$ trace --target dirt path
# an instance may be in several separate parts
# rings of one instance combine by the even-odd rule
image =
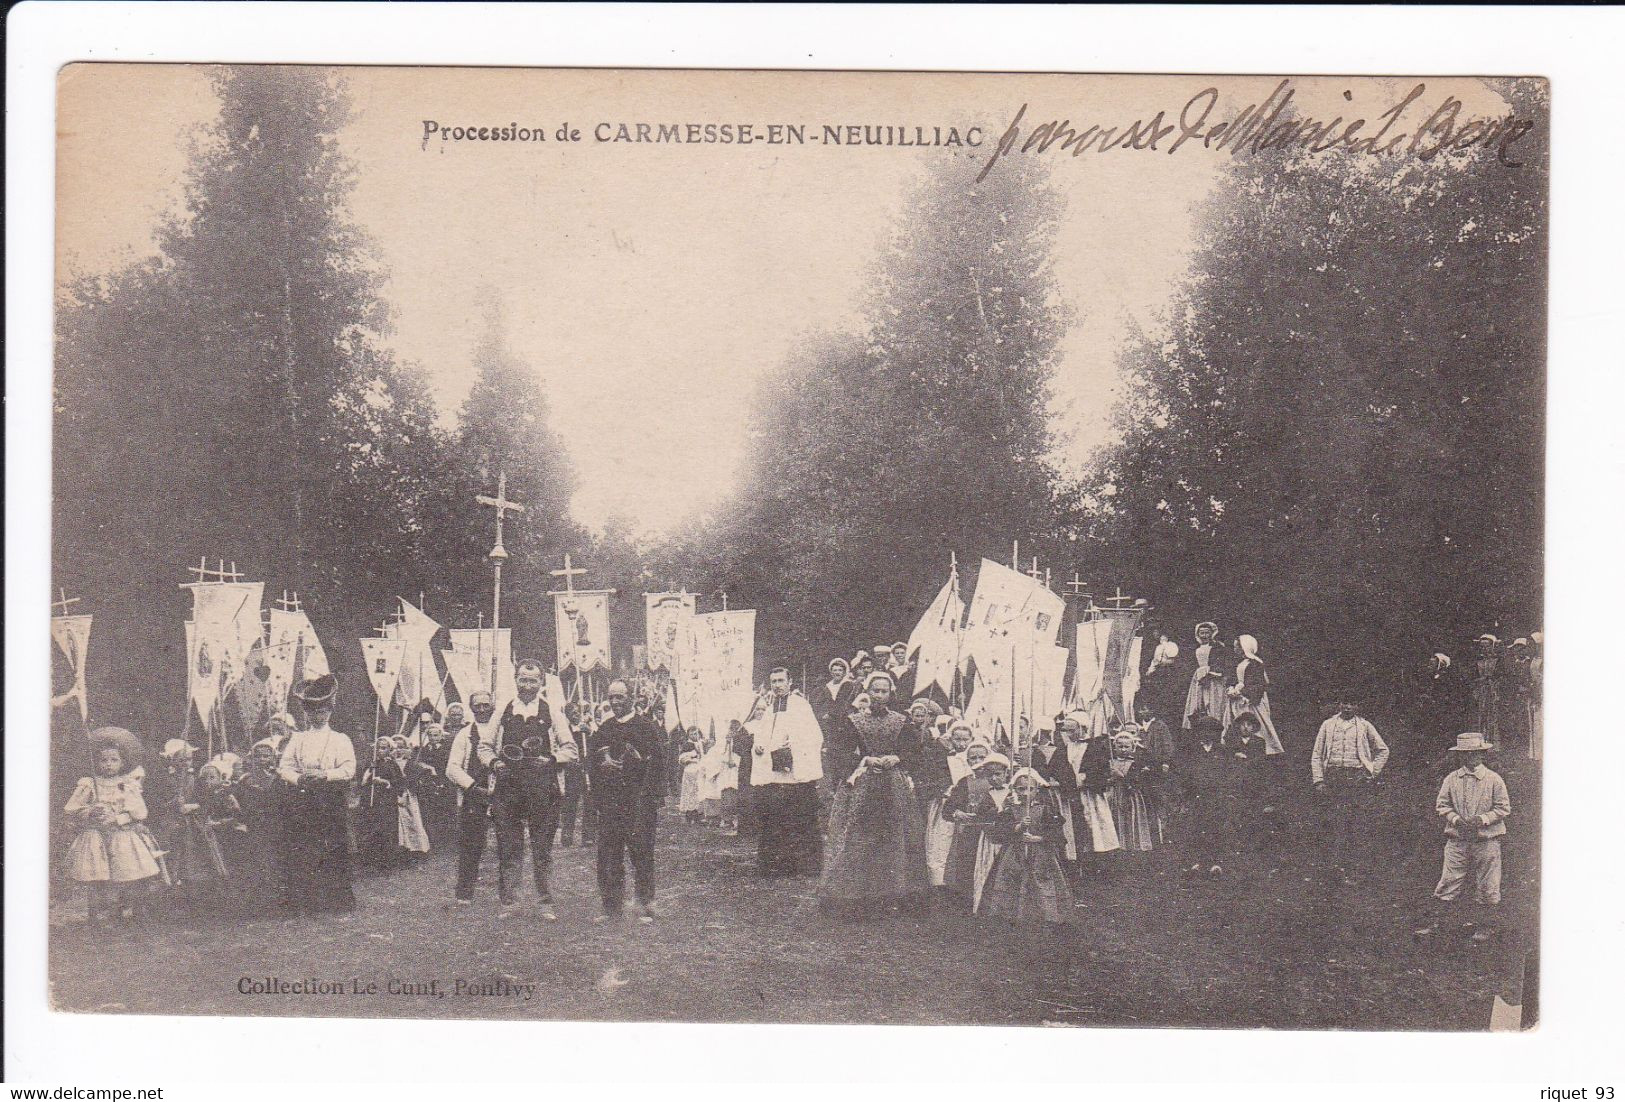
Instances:
[[[57,1006],[79,1011],[629,1020],[1036,1024],[1398,1029],[1484,1029],[1495,993],[1515,995],[1525,947],[1534,944],[1533,901],[1508,908],[1501,940],[1484,950],[1445,940],[1421,947],[1410,939],[1437,870],[1431,823],[1412,814],[1434,778],[1422,769],[1387,788],[1388,817],[1374,823],[1372,866],[1356,888],[1331,888],[1320,874],[1318,847],[1300,829],[1313,807],[1292,793],[1287,843],[1276,855],[1239,856],[1224,880],[1191,883],[1177,875],[1177,851],[1127,857],[1085,888],[1078,926],[1030,939],[945,908],[854,923],[835,922],[817,910],[812,880],[758,881],[751,844],[666,817],[657,856],[664,917],[655,924],[593,925],[597,908],[590,849],[556,849],[557,923],[542,923],[532,902],[505,920],[496,911],[494,855],[488,852],[476,906],[453,909],[449,901],[454,853],[442,849],[418,865],[358,882],[359,912],[344,920],[191,921],[93,936],[81,926],[81,905],[59,905],[52,915],[51,964]],[[1533,843],[1509,844],[1509,895],[1534,893]],[[324,994],[243,993],[268,978],[293,983],[315,979],[338,989]]]

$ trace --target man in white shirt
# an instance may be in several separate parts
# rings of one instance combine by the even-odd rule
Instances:
[[[453,898],[460,904],[472,904],[480,862],[487,844],[490,827],[490,766],[478,753],[485,740],[479,723],[470,723],[458,730],[453,739],[446,764],[446,778],[457,788],[459,860]],[[477,692],[470,695],[469,710],[485,716],[485,722],[494,728],[492,700],[488,693]]]
[[[549,706],[541,695],[544,674],[539,662],[521,661],[516,670],[516,697],[503,710],[490,743],[482,742],[477,752],[495,775],[490,813],[496,829],[499,859],[499,897],[505,909],[516,905],[528,832],[535,883],[543,921],[556,921],[549,885],[552,846],[558,829],[562,791],[560,765],[578,758],[572,738],[558,738]]]
[[[770,675],[771,696],[746,725],[753,737],[751,780],[760,819],[758,873],[765,877],[817,875],[822,868],[822,842],[818,825],[817,783],[823,776],[823,734],[809,701],[792,690],[789,669],[778,666]]]
[[[1345,886],[1355,883],[1348,870],[1358,864],[1368,825],[1366,818],[1366,795],[1372,782],[1379,777],[1389,758],[1389,749],[1373,725],[1358,713],[1356,702],[1346,698],[1341,701],[1338,712],[1322,723],[1311,754],[1311,778],[1316,792],[1325,800],[1321,836],[1329,840],[1335,875]]]

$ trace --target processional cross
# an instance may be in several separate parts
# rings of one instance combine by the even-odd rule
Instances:
[[[551,576],[564,578],[565,590],[567,594],[574,594],[573,582],[574,576],[587,573],[586,568],[573,568],[570,554],[567,552],[564,557],[564,565],[562,569],[550,570]]]
[[[54,615],[63,616],[67,615],[69,606],[79,602],[81,598],[74,598],[70,599],[66,597],[65,589],[59,589],[60,600],[51,603],[54,611]]]
[[[503,544],[503,532],[505,516],[509,510],[519,514],[525,510],[523,506],[506,498],[506,481],[505,470],[500,470],[496,496],[477,495],[476,502],[496,509],[496,534],[495,543],[488,557],[492,562],[494,571],[493,594],[493,654],[500,624],[501,582],[502,563],[508,556]],[[493,661],[491,669],[491,691],[495,693],[497,686],[497,663]]]

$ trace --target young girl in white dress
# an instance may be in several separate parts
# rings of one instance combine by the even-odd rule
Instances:
[[[88,922],[101,924],[132,915],[135,899],[131,889],[160,875],[159,853],[144,823],[148,813],[142,795],[143,770],[138,763],[139,743],[129,732],[119,728],[101,728],[91,734],[93,775],[80,779],[64,811],[81,829],[67,851],[67,875],[88,888]]]

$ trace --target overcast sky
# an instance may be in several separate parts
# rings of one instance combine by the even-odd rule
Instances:
[[[340,142],[359,170],[352,214],[374,237],[398,324],[388,343],[426,370],[445,409],[454,409],[469,389],[482,288],[495,288],[506,305],[513,349],[542,376],[582,481],[574,511],[593,527],[617,511],[656,531],[729,491],[741,457],[743,420],[754,380],[813,330],[854,329],[868,270],[914,179],[944,159],[977,166],[1023,102],[1031,123],[1054,117],[1121,126],[1164,109],[1172,115],[1210,79],[990,75],[554,72],[375,69],[347,72],[356,111]],[[1199,151],[1055,157],[1055,180],[1067,203],[1056,256],[1060,289],[1079,319],[1065,341],[1057,372],[1057,417],[1072,440],[1064,460],[1077,463],[1103,438],[1115,381],[1114,356],[1131,319],[1150,325],[1184,267],[1194,204],[1211,190],[1221,158]],[[63,273],[104,270],[150,250],[155,219],[177,202],[186,131],[211,117],[215,107],[202,70],[178,66],[76,66],[64,71],[59,104],[59,238]],[[983,128],[982,150],[799,146],[598,143],[593,128],[623,122],[798,122],[817,135],[823,123]],[[549,132],[544,143],[422,143],[425,118],[449,125],[541,125]],[[1299,101],[1345,109],[1337,94],[1352,86],[1370,117],[1394,101],[1391,82],[1300,84]],[[1226,78],[1224,105],[1262,99],[1275,84],[1270,78]],[[579,144],[552,141],[566,121],[583,133]]]

